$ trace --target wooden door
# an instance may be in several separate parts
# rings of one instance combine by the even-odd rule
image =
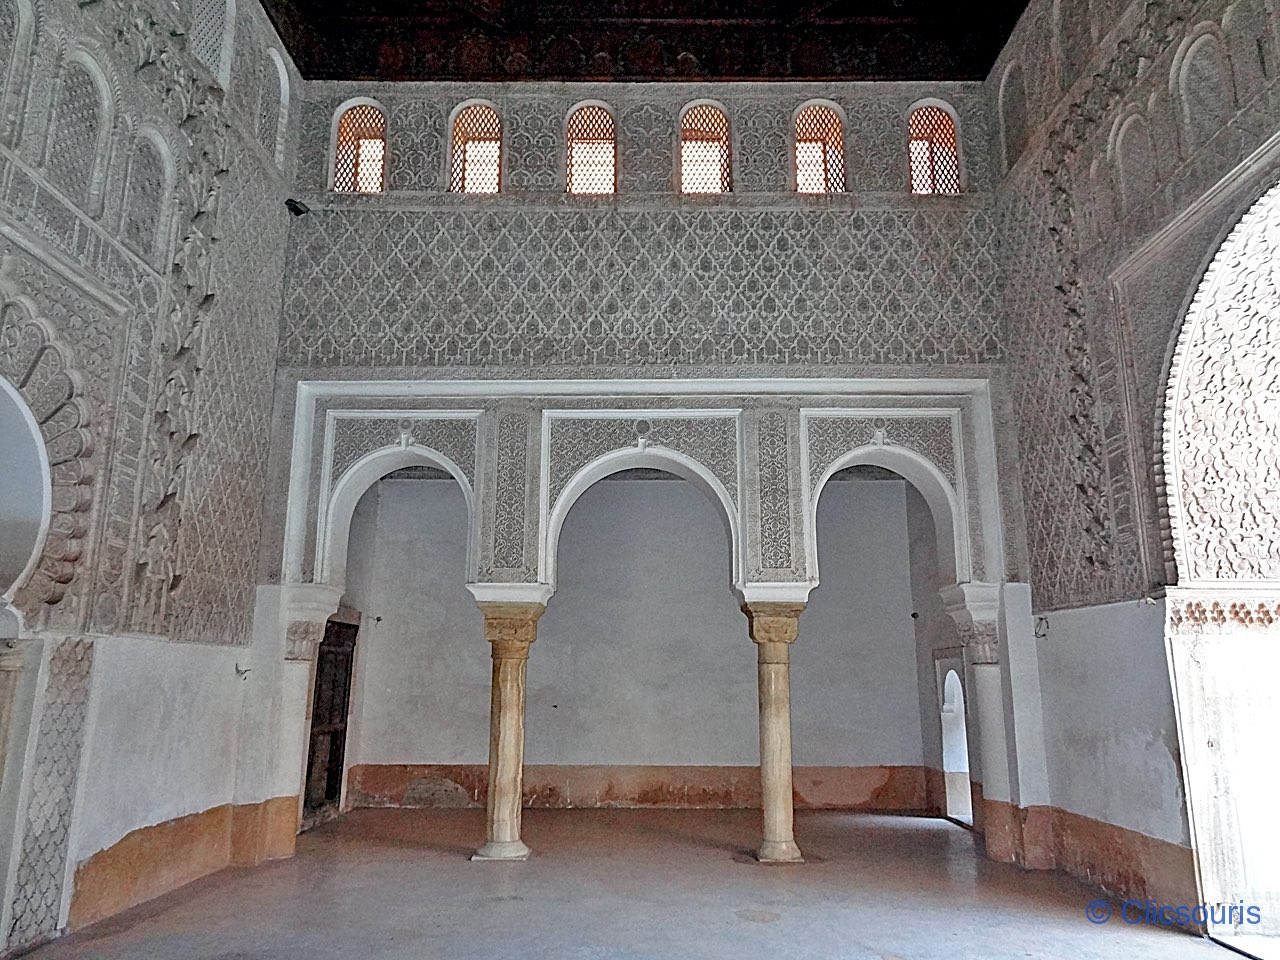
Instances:
[[[354,624],[330,620],[317,654],[304,807],[304,817],[312,817],[329,807],[336,811],[341,795],[355,648],[358,627]]]

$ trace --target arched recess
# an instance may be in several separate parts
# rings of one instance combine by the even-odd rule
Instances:
[[[972,799],[969,772],[969,758],[966,709],[963,683],[957,669],[948,669],[942,687],[941,721],[942,731],[942,756],[947,816],[968,823],[972,823]]]
[[[1149,123],[1136,106],[1118,118],[1112,132],[1110,152],[1117,169],[1123,211],[1130,214],[1149,196],[1158,180],[1157,154]]]
[[[422,445],[411,444],[406,446],[385,447],[367,454],[348,468],[335,486],[326,509],[322,511],[317,536],[317,554],[315,568],[315,581],[339,588],[345,585],[348,546],[352,517],[357,504],[366,491],[376,482],[394,471],[410,466],[427,466],[443,470],[451,475],[461,487],[466,503],[468,519],[468,571],[475,568],[475,515],[473,491],[464,471],[452,459],[433,449]]]
[[[1028,133],[1027,101],[1025,84],[1021,64],[1014,60],[1007,66],[1002,79],[999,96],[1004,151],[1005,169],[1010,170],[1016,163],[1026,145]]]
[[[576,500],[596,482],[620,471],[635,469],[658,469],[690,481],[719,507],[731,548],[733,586],[741,587],[743,545],[740,534],[740,523],[731,497],[721,482],[703,465],[692,458],[673,450],[657,447],[619,449],[599,457],[579,470],[566,484],[545,520],[540,538],[539,581],[554,588],[556,581],[556,557],[560,535],[565,519]]]
[[[937,544],[939,577],[944,585],[969,582],[972,568],[967,525],[956,494],[943,474],[932,462],[905,447],[883,444],[872,444],[853,449],[835,460],[813,486],[808,520],[810,531],[816,531],[818,506],[824,486],[838,472],[852,466],[863,465],[877,466],[896,473],[916,488],[928,506],[933,520]],[[808,539],[809,565],[815,585],[820,579],[815,535],[809,535]]]
[[[1230,119],[1235,107],[1233,81],[1225,50],[1225,46],[1214,24],[1202,24],[1183,42],[1173,62],[1170,79],[1171,91],[1179,104],[1186,155],[1190,155],[1210,140]]]

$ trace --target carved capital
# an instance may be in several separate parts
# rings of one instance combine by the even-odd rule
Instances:
[[[326,624],[322,621],[295,620],[289,622],[286,631],[286,660],[301,661],[309,661],[315,659],[317,649],[323,638]]]
[[[774,602],[757,602],[743,604],[743,610],[748,618],[751,638],[756,644],[793,644],[798,637],[798,619],[805,609],[805,604]]]
[[[537,639],[537,621],[545,610],[545,605],[538,603],[512,602],[479,602],[479,606],[484,617],[484,630],[486,639],[490,642],[493,659],[527,659],[530,645]]]
[[[941,593],[945,610],[955,624],[967,661],[972,664],[996,664],[1000,662],[998,636],[999,588],[997,584],[967,583],[945,588]]]

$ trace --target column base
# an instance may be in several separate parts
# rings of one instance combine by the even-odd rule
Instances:
[[[791,841],[764,841],[757,853],[757,860],[761,863],[803,863],[804,859],[796,843]]]
[[[486,843],[470,857],[471,861],[524,861],[528,859],[531,851],[522,841],[490,841]]]

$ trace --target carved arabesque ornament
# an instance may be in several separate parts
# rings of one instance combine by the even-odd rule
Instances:
[[[214,298],[210,275],[221,191],[228,169],[229,120],[225,114],[222,91],[190,50],[180,25],[139,0],[85,0],[82,7],[108,9],[114,21],[110,31],[116,48],[132,66],[139,81],[156,96],[187,141],[189,164],[176,201],[184,216],[168,274],[169,294],[168,314],[160,319],[153,350],[160,357],[159,388],[152,400],[143,489],[141,527],[133,583],[136,598],[132,627],[160,633],[168,623],[171,601],[181,586],[187,562],[182,554],[186,540],[181,534],[188,497],[188,470],[203,429],[197,382],[205,363],[204,340]]]
[[[67,347],[56,340],[48,324],[32,316],[24,303],[13,301],[5,303],[0,314],[0,373],[19,390],[39,425],[51,471],[52,515],[37,567],[15,593],[15,604],[32,621],[44,605],[58,605],[81,568],[93,497],[92,436],[80,378]]]
[[[1280,346],[1280,189],[1277,185],[1251,208],[1225,241],[1206,274],[1188,312],[1173,360],[1165,422],[1166,477],[1171,481],[1171,520],[1179,582],[1224,581],[1280,581]]]

